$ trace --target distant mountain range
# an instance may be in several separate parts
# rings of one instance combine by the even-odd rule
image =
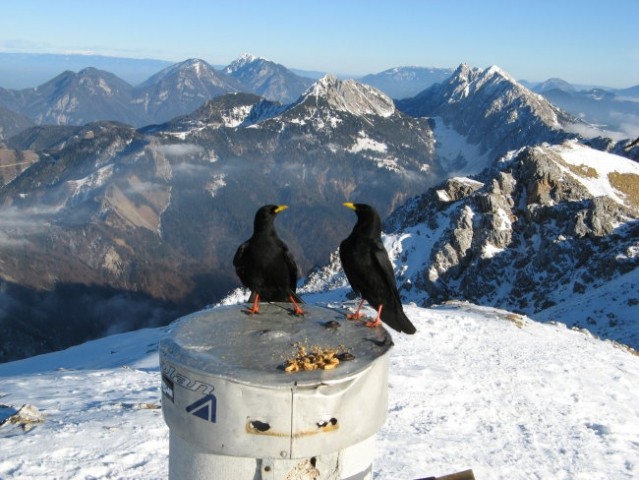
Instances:
[[[556,106],[581,118],[599,129],[619,133],[618,137],[639,137],[639,86],[631,88],[619,90],[596,88],[585,90],[578,90],[566,82],[556,79],[539,85],[534,89]]]
[[[161,123],[194,110],[209,100],[231,92],[242,92],[257,93],[270,100],[286,103],[299,97],[313,81],[296,75],[279,65],[255,57],[250,63],[244,62],[242,69],[236,61],[224,71],[217,70],[202,60],[192,59],[165,68],[135,87],[108,72],[92,68],[86,68],[76,73],[67,71],[38,87],[19,91],[0,89],[0,105],[13,112],[25,116],[37,125],[81,125],[95,121],[116,121],[139,127],[156,123]]]
[[[453,73],[453,69],[445,68],[403,67],[397,67],[375,74],[369,74],[358,80],[375,87],[395,99],[402,99],[412,97],[434,84],[443,82],[449,78]]]
[[[564,236],[580,234],[577,254],[587,263],[593,245],[608,242],[614,252],[633,252],[631,243],[607,226],[637,218],[631,202],[635,173],[623,170],[613,174],[625,210],[612,211],[613,204],[582,195],[575,185],[563,196],[558,195],[563,177],[571,169],[594,175],[585,165],[569,166],[551,146],[580,141],[582,152],[598,152],[588,145],[630,156],[637,155],[637,143],[586,139],[578,133],[585,122],[564,112],[496,67],[481,69],[461,64],[450,76],[409,99],[397,101],[370,85],[327,75],[304,88],[294,101],[286,103],[236,89],[266,72],[274,79],[250,84],[274,95],[293,95],[281,86],[294,79],[278,65],[245,55],[222,72],[197,59],[171,66],[136,87],[94,69],[62,75],[45,88],[0,92],[0,96],[62,124],[30,127],[6,139],[0,154],[3,184],[0,193],[0,361],[52,350],[110,332],[166,323],[178,315],[217,301],[238,285],[230,260],[238,244],[250,236],[254,211],[264,203],[283,203],[291,206],[277,221],[278,231],[294,253],[303,275],[320,271],[352,227],[353,217],[340,204],[347,200],[373,204],[384,218],[393,213],[393,231],[411,227],[409,219],[427,214],[420,234],[442,239],[436,253],[420,249],[405,271],[439,269],[441,281],[430,287],[423,274],[410,279],[423,302],[476,295],[456,283],[466,266],[484,250],[483,236],[502,239],[489,242],[496,249],[509,247],[508,238],[516,238],[533,250],[552,251],[534,235],[525,238],[506,231],[505,227],[532,229],[531,225],[517,219],[552,209],[550,220]],[[481,301],[506,303],[544,295],[550,287],[520,281],[520,295],[506,295],[504,270],[488,267],[480,287],[487,292]],[[137,127],[128,122],[88,118],[99,108],[122,114],[132,111],[161,118],[177,112],[182,104],[196,107],[164,121]],[[526,186],[528,170],[509,171],[530,156],[558,165],[539,174],[539,181]],[[535,275],[542,279],[542,268],[554,269],[552,263],[535,263]],[[440,186],[452,178],[467,178],[450,188]],[[623,271],[616,268],[603,276],[610,282]],[[80,126],[68,121],[75,115],[85,118]],[[490,297],[488,284],[504,294]],[[634,268],[633,253],[626,253],[629,268]],[[595,282],[578,281],[587,292]],[[474,202],[468,211],[462,202]],[[569,261],[560,268],[576,267]],[[430,223],[429,211],[438,219]]]
[[[132,85],[137,85],[161,70],[174,64],[175,62],[153,59],[139,59],[86,54],[51,54],[17,53],[0,52],[0,87],[18,90],[37,87],[66,71],[78,72],[90,67],[105,71],[111,72]]]
[[[0,78],[5,68],[8,76],[12,68],[15,74],[34,65],[58,69],[58,74],[33,88],[14,90],[0,87],[0,106],[14,114],[24,117],[34,124],[81,125],[91,121],[118,121],[138,127],[165,122],[176,116],[187,114],[202,105],[205,101],[230,92],[252,93],[283,104],[293,103],[322,73],[294,71],[277,63],[247,54],[241,56],[226,67],[210,65],[202,60],[193,59],[175,64],[149,60],[119,59],[96,56],[35,56],[0,53]],[[579,90],[560,78],[529,86],[560,108],[585,122],[582,133],[594,136],[613,131],[616,139],[639,137],[639,86],[622,90],[604,89]],[[359,81],[375,87],[395,99],[406,99],[417,95],[434,84],[445,82],[453,73],[452,68],[398,67],[362,77]],[[0,141],[18,132],[15,125],[4,121],[0,115]]]

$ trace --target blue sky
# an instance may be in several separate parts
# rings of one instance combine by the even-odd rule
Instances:
[[[639,0],[596,1],[592,0],[340,0],[186,0],[182,2],[159,0],[14,0],[2,2],[0,21],[0,52],[60,53],[88,52],[105,55],[180,61],[190,58],[201,58],[214,65],[226,65],[243,53],[252,53],[292,68],[356,75],[379,72],[396,66],[455,67],[462,63],[483,68],[496,64],[519,80],[539,81],[556,76],[574,84],[627,87],[639,84],[639,36],[636,25],[639,14]]]

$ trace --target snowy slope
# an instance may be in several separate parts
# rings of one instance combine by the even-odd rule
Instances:
[[[460,303],[425,309],[409,306],[405,309],[419,331],[415,336],[394,335],[395,345],[391,351],[389,415],[376,440],[375,480],[402,480],[449,473],[472,468],[477,479],[584,479],[630,479],[639,476],[639,401],[639,357],[613,343],[600,341],[585,333],[569,330],[562,325],[540,324],[512,313]],[[168,469],[168,430],[157,407],[160,403],[157,344],[162,328],[111,336],[59,352],[0,365],[0,420],[24,404],[33,404],[45,414],[45,421],[26,433],[13,424],[0,428],[0,478],[59,479],[107,478],[150,479],[166,478]],[[306,295],[306,301],[336,305],[348,289],[338,289],[332,292]]]

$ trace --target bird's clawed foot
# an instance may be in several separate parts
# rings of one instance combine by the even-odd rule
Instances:
[[[377,311],[377,315],[375,319],[371,321],[366,321],[365,326],[370,328],[374,328],[381,325],[382,324],[381,319],[381,313],[384,305],[380,305]]]
[[[350,320],[358,320],[365,317],[360,313],[360,311],[362,306],[364,302],[364,299],[362,299],[359,304],[357,308],[355,313],[346,315],[346,318]]]
[[[304,311],[294,299],[292,295],[289,296],[289,297],[294,307],[294,315],[299,316],[304,316]]]
[[[258,314],[259,312],[259,294],[255,294],[254,300],[250,308],[244,309],[243,312],[249,314],[249,315]]]

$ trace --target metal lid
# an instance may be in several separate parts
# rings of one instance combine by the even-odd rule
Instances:
[[[347,320],[344,312],[314,305],[303,304],[305,315],[301,317],[292,315],[292,305],[287,303],[262,303],[260,307],[260,313],[251,315],[245,313],[245,305],[223,306],[197,312],[177,320],[160,340],[160,356],[204,375],[211,375],[251,385],[273,388],[336,383],[347,379],[365,370],[370,363],[388,351],[393,344],[389,333],[382,327],[368,328],[360,321]],[[317,370],[286,373],[283,367],[287,359],[295,355],[298,346],[331,348],[348,353],[349,360],[344,360],[331,370]]]

